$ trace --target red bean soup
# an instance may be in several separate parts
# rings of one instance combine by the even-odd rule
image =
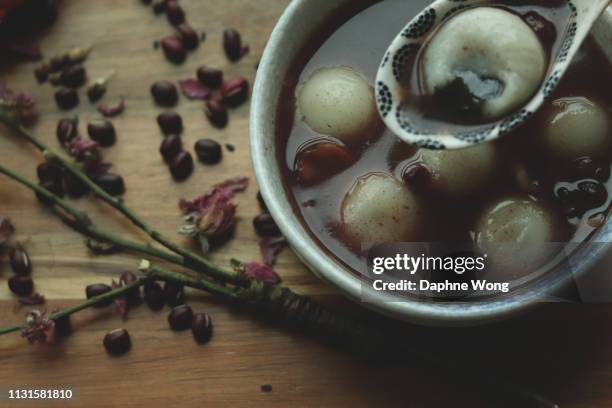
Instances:
[[[498,140],[462,150],[438,151],[421,149],[403,142],[385,126],[376,111],[374,89],[375,75],[388,45],[410,20],[429,4],[431,0],[399,0],[369,1],[359,0],[337,10],[300,52],[284,82],[277,114],[276,144],[286,190],[301,221],[323,249],[357,275],[364,271],[364,252],[370,246],[384,242],[531,242],[586,242],[606,220],[610,206],[609,194],[612,153],[612,93],[608,84],[612,68],[592,37],[587,39],[554,93],[540,110],[522,125]],[[535,33],[547,52],[560,45],[560,22],[566,10],[562,1],[509,1],[492,4],[520,17]],[[451,105],[460,107],[465,95],[447,88],[438,102],[419,98],[416,86],[407,84],[407,100],[414,99],[422,121],[439,120],[438,112]],[[490,90],[503,85],[481,77],[472,84],[466,76],[464,90],[480,86]],[[467,114],[458,114],[452,126],[474,120]]]

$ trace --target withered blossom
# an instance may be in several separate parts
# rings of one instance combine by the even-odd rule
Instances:
[[[208,243],[210,239],[221,238],[230,232],[235,224],[235,216],[237,205],[234,200],[235,194],[245,190],[248,185],[248,178],[244,177],[235,177],[217,185],[202,195],[190,201],[183,199],[180,200],[179,205],[180,210],[185,214],[185,224],[179,229],[179,233],[190,236],[201,243],[203,252],[208,252]]]
[[[261,254],[265,264],[271,266],[275,264],[277,256],[288,244],[284,236],[279,236],[277,237],[271,237],[260,240],[259,245]]]
[[[25,125],[33,123],[37,117],[37,114],[35,110],[35,101],[31,95],[23,92],[17,94],[8,88],[5,82],[0,82],[0,115],[12,120],[16,120]]]
[[[249,278],[271,285],[278,285],[281,281],[280,276],[275,272],[271,266],[258,263],[259,262],[247,262],[243,263],[236,260],[232,260],[232,265],[237,272],[243,274]]]
[[[113,301],[117,311],[121,317],[125,320],[127,318],[128,310],[128,306],[127,301],[125,295],[116,297]],[[125,282],[121,280],[117,282],[113,279],[111,283],[112,288],[115,289],[119,288],[125,285]]]
[[[45,342],[54,326],[54,321],[47,318],[46,316],[46,311],[40,311],[35,309],[27,313],[26,318],[26,327],[23,328],[21,332],[22,337],[26,338],[29,343],[41,342]]]
[[[11,221],[8,217],[2,216],[0,214],[0,247],[6,243],[14,232],[16,230],[15,229]]]
[[[67,153],[79,161],[91,163],[95,163],[99,161],[101,157],[100,149],[98,143],[89,139],[86,139],[79,135],[68,141],[63,146]]]

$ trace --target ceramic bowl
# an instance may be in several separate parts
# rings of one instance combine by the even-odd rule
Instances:
[[[372,301],[377,296],[368,296],[368,285],[362,286],[361,280],[325,251],[311,236],[292,207],[282,181],[275,143],[277,106],[282,83],[302,47],[334,12],[337,8],[347,4],[353,0],[293,0],[282,15],[270,37],[259,66],[252,97],[250,140],[254,170],[264,199],[270,212],[297,255],[315,274],[338,289],[348,297],[366,307],[395,318],[426,325],[459,326],[478,324],[511,316],[532,306],[564,286],[572,276],[587,271],[606,251],[607,245],[590,245],[573,255],[569,266],[562,267],[531,285],[502,298],[463,303],[428,303],[416,301]],[[593,29],[597,39],[612,62],[612,7],[609,7]],[[597,234],[593,241],[607,243],[612,239],[612,223],[608,222]],[[369,299],[367,303],[361,300],[365,298]]]

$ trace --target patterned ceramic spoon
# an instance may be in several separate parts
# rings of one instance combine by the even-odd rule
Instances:
[[[510,114],[506,113],[489,120],[482,120],[467,125],[463,123],[459,126],[450,123],[415,120],[420,115],[408,92],[407,78],[423,85],[423,78],[419,79],[420,74],[415,74],[415,63],[427,49],[426,45],[444,29],[443,24],[459,17],[464,17],[469,13],[476,15],[472,9],[496,5],[492,0],[437,0],[413,19],[397,36],[390,45],[378,70],[376,81],[376,99],[379,112],[386,125],[404,141],[424,148],[435,149],[458,149],[493,140],[509,132],[518,126],[536,111],[550,95],[567,69],[572,59],[597,19],[609,3],[609,0],[563,0],[556,14],[564,16],[562,23],[557,25],[555,46],[543,51],[549,54],[547,65],[541,64],[542,71],[534,90]],[[482,40],[482,49],[477,52],[499,53],[495,46],[505,43],[512,44],[511,35],[493,24],[488,24],[497,32]],[[477,65],[478,54],[473,52],[463,60],[472,68]],[[536,67],[525,68],[526,64],[519,64],[527,74]],[[501,79],[500,89],[505,85]],[[513,81],[520,86],[522,81]]]

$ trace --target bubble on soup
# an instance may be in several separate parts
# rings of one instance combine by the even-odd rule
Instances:
[[[461,104],[455,108],[466,114],[473,114],[475,110],[482,119],[494,119],[510,113],[526,103],[539,88],[544,77],[547,66],[547,57],[542,44],[533,30],[519,16],[499,8],[487,7],[478,7],[460,13],[442,25],[438,32],[429,40],[421,61],[426,91],[430,94],[452,95],[452,98],[445,98],[447,104]],[[466,98],[458,97],[464,93]]]
[[[494,145],[490,143],[484,143],[471,148],[456,150],[431,150],[423,149],[419,151],[420,159],[431,173],[431,184],[433,189],[443,194],[455,197],[464,196],[469,194],[484,186],[490,179],[496,167],[496,151]]]
[[[516,277],[530,273],[543,266],[551,257],[557,249],[553,243],[559,240],[559,227],[556,215],[536,202],[527,199],[513,198],[507,198],[496,202],[484,211],[475,228],[477,245],[488,255],[488,270],[501,275],[495,277]]]
[[[422,211],[413,193],[403,184],[390,175],[383,173],[373,173],[359,178],[345,198],[341,210],[341,219],[343,227],[350,240],[357,243],[368,243],[374,245],[389,242],[413,241],[417,238],[422,226]]]
[[[336,137],[346,143],[359,140],[367,137],[377,120],[377,113],[373,90],[364,77],[351,68],[338,66],[322,68],[314,72],[305,82],[298,91],[297,100],[297,108],[304,121],[310,128],[319,133]]]
[[[608,115],[604,109],[594,102],[584,97],[559,98],[552,103],[552,110],[549,118],[546,122],[546,128],[543,132],[543,140],[546,151],[556,158],[572,160],[585,156],[600,156],[606,154],[610,146],[611,126]]]

